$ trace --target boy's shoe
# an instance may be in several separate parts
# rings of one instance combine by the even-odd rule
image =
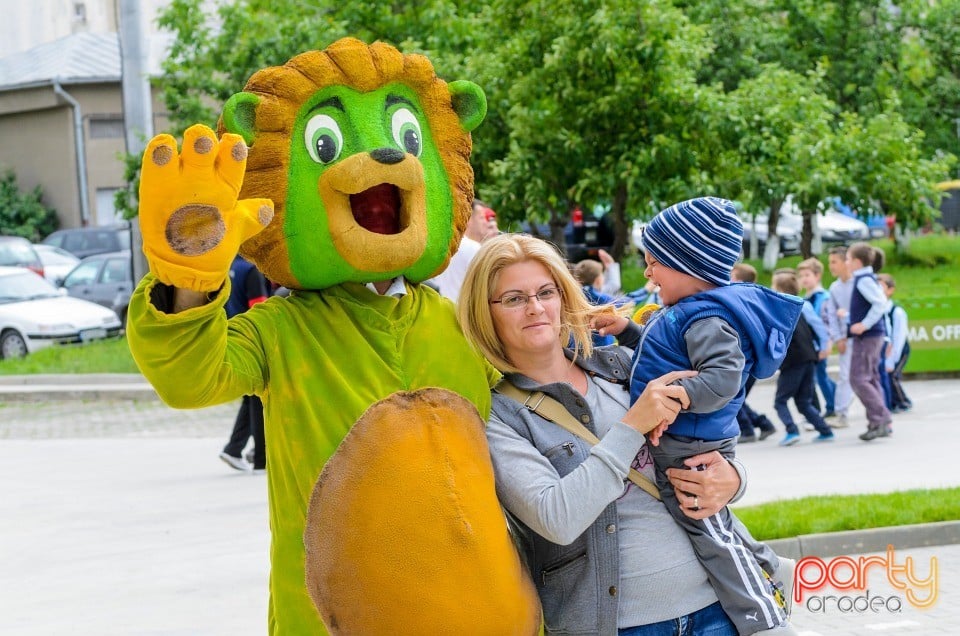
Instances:
[[[779,443],[780,446],[791,446],[797,444],[800,440],[800,435],[797,433],[787,433],[786,435]]]
[[[225,452],[221,452],[219,455],[220,459],[236,470],[245,471],[250,471],[252,468],[251,464],[247,462],[244,458],[233,456]]]
[[[811,432],[816,430],[815,426],[811,423],[808,421],[804,421],[803,426],[804,431]]]
[[[757,435],[740,435],[738,439],[738,444],[751,443],[757,441]]]
[[[771,436],[777,431],[773,428],[768,428],[770,429],[761,430],[758,437],[759,441],[762,441]]]
[[[886,436],[885,430],[880,427],[873,428],[868,428],[868,430],[858,436],[862,441],[871,441],[879,437]]]
[[[836,416],[836,421],[830,424],[832,428],[845,428],[849,426],[847,415],[844,413],[837,413]]]
[[[815,438],[814,438],[813,442],[817,443],[822,442],[831,442],[835,440],[835,434],[831,433],[822,433]]]
[[[835,413],[836,412],[831,410],[823,414],[823,419],[827,419],[834,418],[838,415]]]

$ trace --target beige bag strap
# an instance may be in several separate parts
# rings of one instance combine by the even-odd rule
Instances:
[[[519,402],[525,407],[593,445],[597,444],[599,440],[596,436],[573,416],[561,403],[541,392],[531,392],[520,389],[504,378],[495,387],[496,391]],[[628,477],[632,482],[659,501],[661,497],[655,484],[641,473],[631,467]]]

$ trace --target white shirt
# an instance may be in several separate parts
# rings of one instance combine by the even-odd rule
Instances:
[[[432,279],[437,285],[442,296],[456,302],[466,274],[468,267],[480,248],[480,243],[464,236],[458,249],[451,258],[445,270]]]

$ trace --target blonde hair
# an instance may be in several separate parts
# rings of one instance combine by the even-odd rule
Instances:
[[[822,276],[824,269],[822,263],[816,258],[811,257],[800,262],[796,267],[797,271],[804,270],[810,270],[814,275]]]
[[[573,269],[573,273],[582,286],[591,286],[594,282],[604,271],[603,266],[600,262],[590,259],[586,259],[577,263]]]
[[[794,296],[798,296],[800,291],[799,284],[795,271],[791,269],[780,269],[775,272],[772,278],[771,285],[772,289],[778,292]]]
[[[738,263],[733,266],[731,279],[735,275],[737,280],[740,282],[751,283],[755,283],[757,279],[757,271],[753,266],[746,263]]]
[[[468,341],[495,367],[503,373],[519,371],[509,359],[494,326],[490,302],[502,271],[511,265],[531,261],[543,265],[550,274],[561,293],[560,331],[559,339],[562,346],[566,346],[572,336],[576,355],[590,356],[593,350],[589,324],[591,316],[610,310],[607,306],[591,306],[564,260],[552,245],[541,239],[521,234],[502,234],[485,241],[469,266],[459,296],[457,312],[461,327]]]

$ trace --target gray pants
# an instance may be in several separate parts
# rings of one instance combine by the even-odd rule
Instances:
[[[692,456],[716,450],[726,457],[733,457],[736,438],[714,441],[705,441],[666,434],[660,438],[659,446],[649,446],[654,458],[658,485],[664,503],[674,518],[686,531],[724,610],[742,636],[778,627],[786,622],[785,612],[774,598],[772,585],[767,574],[772,575],[777,569],[780,560],[770,547],[753,539],[746,527],[725,507],[716,514],[704,520],[691,519],[684,514],[674,491],[665,474],[667,467],[685,468],[683,461]]]
[[[880,336],[863,337],[853,338],[847,341],[851,347],[850,382],[853,390],[865,407],[868,423],[868,429],[874,429],[889,425],[892,421],[891,415],[886,406],[880,382],[879,365],[884,344],[884,338]]]

